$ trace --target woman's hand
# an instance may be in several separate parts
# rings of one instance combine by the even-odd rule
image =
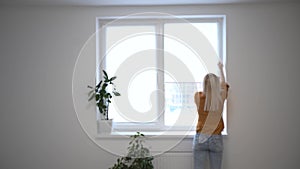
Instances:
[[[220,62],[218,62],[218,65],[220,73],[220,80],[221,84],[226,82],[224,75],[223,68],[223,64]]]
[[[221,71],[223,68],[223,64],[220,62],[218,62],[218,66]]]

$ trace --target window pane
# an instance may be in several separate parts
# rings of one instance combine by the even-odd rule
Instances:
[[[151,102],[151,94],[157,90],[157,75],[156,70],[151,68],[155,67],[156,61],[156,53],[154,52],[156,48],[155,27],[153,26],[113,26],[106,29],[106,49],[107,53],[106,58],[106,69],[109,75],[117,76],[116,82],[117,84],[117,90],[119,90],[122,96],[118,98],[114,96],[109,111],[109,118],[113,118],[115,122],[149,122],[157,119],[157,112],[155,111],[156,101],[155,96]],[[117,103],[129,103],[126,105],[115,104],[117,99],[127,99]],[[126,72],[119,70],[124,70],[125,66]]]
[[[212,46],[219,57],[219,55],[218,34],[218,24],[214,22],[212,23],[190,23],[196,28],[205,36]]]
[[[204,63],[188,44],[183,43],[179,37],[190,38],[190,42],[197,41],[193,39],[198,37],[188,31],[181,31],[188,27],[192,27],[190,23],[172,23],[170,24],[165,24],[164,30],[165,34],[164,41],[165,56],[164,60],[165,72],[165,116],[164,114],[165,125],[170,126],[179,126],[194,127],[197,119],[197,110],[194,101],[194,93],[202,89],[202,82],[203,78],[208,71],[206,69]],[[208,41],[217,52],[218,44],[218,40],[217,23],[191,23],[196,28],[206,37]],[[173,34],[180,29],[180,34],[176,37],[168,36]]]

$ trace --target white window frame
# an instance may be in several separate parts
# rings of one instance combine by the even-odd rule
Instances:
[[[176,21],[174,17],[162,16],[136,16],[121,18],[123,17],[96,17],[96,30],[102,30],[96,32],[96,82],[98,83],[101,78],[101,70],[100,63],[105,55],[105,37],[105,31],[101,28],[107,24],[111,24],[116,18],[119,21],[113,26],[120,25],[131,25],[129,26],[138,25],[156,25],[156,30],[158,35],[163,34],[163,29],[164,23],[173,23],[178,22],[178,18]],[[219,40],[219,49],[218,54],[224,65],[226,65],[226,15],[186,15],[182,16],[175,16],[183,19],[186,21],[193,22],[214,22],[218,23],[218,28],[219,32],[218,36]],[[166,130],[166,126],[164,124],[164,116],[161,116],[158,120],[158,122],[144,123],[115,123],[114,126],[117,131],[121,131],[128,132],[139,130],[153,132],[158,132]],[[157,52],[157,68],[163,69],[164,59],[164,52]],[[157,80],[158,84],[158,89],[164,89],[164,76],[162,72],[158,72]],[[223,118],[224,118],[225,128],[222,134],[227,136],[227,102],[225,102]],[[161,48],[164,42],[163,40],[164,36],[157,36],[156,42],[157,48]],[[165,104],[165,98],[158,98],[158,104],[160,104],[158,107]],[[183,131],[187,128],[176,127],[173,129],[177,131]],[[97,120],[99,120],[99,111],[98,113]],[[106,67],[104,60],[103,66]],[[226,77],[226,71],[225,74]]]

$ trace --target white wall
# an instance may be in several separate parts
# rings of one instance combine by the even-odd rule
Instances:
[[[98,148],[83,132],[76,118],[72,100],[72,75],[75,62],[80,50],[90,35],[95,32],[95,16],[122,15],[138,12],[163,12],[175,14],[227,14],[228,56],[227,69],[228,77],[231,87],[228,110],[229,114],[228,128],[229,136],[225,138],[224,169],[246,169],[261,168],[268,169],[297,168],[299,157],[300,145],[299,122],[300,114],[297,108],[298,100],[298,83],[300,79],[298,72],[300,28],[300,3],[283,4],[225,5],[202,6],[124,7],[99,8],[89,7],[0,7],[0,68],[1,80],[0,85],[1,101],[0,130],[1,134],[0,143],[0,168],[47,169],[85,169],[107,168],[112,165],[116,157]]]

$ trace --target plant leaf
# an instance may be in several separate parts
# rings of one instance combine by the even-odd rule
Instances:
[[[95,97],[95,93],[93,93],[88,100],[89,101],[90,101]]]
[[[116,96],[121,96],[121,94],[115,91],[113,91],[113,94]]]
[[[96,94],[95,97],[95,98],[97,102],[100,98],[100,94]]]
[[[94,94],[94,90],[92,90],[88,92],[88,96],[89,96],[93,94]]]
[[[103,70],[104,77],[107,78],[108,78],[108,76],[105,70]]]
[[[100,87],[102,82],[102,80],[96,85],[96,89]]]
[[[110,81],[112,81],[116,79],[118,77],[115,76],[111,78],[110,77]]]

